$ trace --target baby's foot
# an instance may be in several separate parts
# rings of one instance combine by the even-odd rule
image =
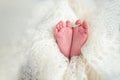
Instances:
[[[70,21],[66,21],[66,25],[64,25],[64,24],[61,20],[56,26],[55,30],[55,34],[56,40],[60,49],[60,51],[68,58],[70,57],[70,53],[72,38],[72,25]]]
[[[88,36],[88,26],[86,22],[87,21],[83,21],[83,23],[80,22],[80,20],[77,20],[75,24],[76,24],[76,26],[73,30],[73,42],[72,40],[71,50],[70,57],[76,56],[80,55],[81,51],[80,52],[81,48],[86,41]]]

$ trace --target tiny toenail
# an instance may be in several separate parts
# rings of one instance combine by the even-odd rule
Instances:
[[[68,21],[67,19],[66,24],[70,23],[69,19]]]
[[[61,24],[60,26],[60,30],[62,28]]]
[[[87,29],[87,25],[86,21],[83,21],[82,26],[86,29]]]
[[[74,23],[77,25],[81,25],[81,21],[79,20],[78,20]]]
[[[63,22],[61,20],[59,24],[61,27],[63,24]]]
[[[57,24],[56,26],[57,30],[59,28],[59,24]]]

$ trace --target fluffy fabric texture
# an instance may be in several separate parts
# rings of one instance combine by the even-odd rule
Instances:
[[[12,42],[7,43],[11,43],[8,52],[6,51],[6,47],[7,45],[1,48],[1,55],[9,53],[8,57],[3,57],[0,61],[1,61],[0,65],[0,78],[3,80],[119,80],[120,78],[120,63],[119,65],[120,59],[120,19],[120,1],[118,0],[63,0],[44,0],[36,1],[38,0],[34,1],[26,1],[22,2],[18,1],[12,3],[8,6],[7,2],[3,1],[6,5],[2,5],[2,7],[7,7],[12,6],[10,10],[11,11],[6,10],[3,12],[12,12],[8,16],[10,20],[5,24],[10,24],[10,21],[15,23],[16,24],[12,26],[18,26],[17,28],[24,26],[15,32],[13,32],[18,34],[18,32],[22,31],[18,36],[14,35]],[[76,56],[72,58],[70,64],[67,58],[62,55],[57,45],[55,40],[53,31],[57,22],[61,20],[65,21],[68,20],[74,22],[78,19],[85,20],[88,22],[90,33],[88,39],[86,43],[82,49],[82,52],[83,56]],[[16,15],[12,15],[13,11]],[[11,73],[10,75],[8,73],[9,70]],[[8,78],[6,78],[6,75],[8,75]],[[10,48],[12,45],[14,47]],[[15,29],[16,27],[12,28]],[[17,3],[18,5],[15,4]],[[27,4],[22,4],[25,3]],[[27,6],[25,5],[28,4]]]

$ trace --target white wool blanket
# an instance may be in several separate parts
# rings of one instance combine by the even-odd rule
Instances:
[[[20,0],[12,0],[14,1],[0,0],[0,36],[1,40],[0,45],[0,80],[120,80],[120,0]],[[89,36],[87,41],[85,45],[83,46],[82,51],[83,56],[76,56],[72,58],[70,63],[67,58],[61,54],[57,44],[56,44],[53,32],[56,24],[61,20],[65,21],[68,20],[72,21],[74,23],[77,19],[84,20],[88,21],[89,29]]]

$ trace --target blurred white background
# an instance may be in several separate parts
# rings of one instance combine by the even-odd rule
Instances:
[[[27,27],[28,29],[28,24],[31,17],[31,12],[34,6],[37,2],[37,1],[33,0],[35,1],[27,0],[0,0],[0,80],[16,80],[15,77],[15,76],[17,77],[19,65],[23,62],[24,58],[24,55],[23,57],[22,52],[24,51],[22,47],[22,46],[26,41],[25,42],[26,32]]]
[[[29,46],[30,44],[31,46],[31,40],[30,40],[33,35],[33,31],[29,32],[31,28],[31,26],[33,27],[37,27],[35,26],[34,26],[44,16],[48,14],[48,10],[53,8],[54,7],[56,2],[60,3],[59,2],[59,0],[0,0],[0,80],[17,80],[18,75],[19,73],[19,69],[22,64],[24,64],[25,60],[26,60],[25,55],[27,54],[27,50]],[[84,7],[81,7],[84,9],[79,9],[79,11],[80,12],[76,13],[77,17],[82,18],[82,15],[87,12],[88,7],[92,7],[90,6],[93,5],[92,8],[94,8],[94,5],[90,3],[89,5],[86,4],[85,5]],[[103,14],[102,13],[102,12],[98,10],[102,7],[100,6],[103,5],[106,7],[105,5],[99,2],[103,1],[102,2],[104,3],[105,1],[109,1],[109,0],[96,0],[98,11],[101,12],[102,15],[104,14],[105,10],[103,10]],[[119,76],[119,71],[116,69],[115,75],[118,76]],[[92,1],[94,2],[94,0],[85,0],[89,2],[88,3]],[[83,10],[84,10],[83,13],[82,12],[80,16],[79,13]],[[89,9],[90,13],[92,13],[92,9]],[[111,72],[110,74],[110,76],[114,78]],[[84,0],[80,0],[84,3],[85,3]],[[87,17],[90,16],[91,18],[91,14],[89,15],[87,15]],[[98,19],[102,19],[101,17],[98,17]],[[104,25],[104,21],[103,19],[103,23],[102,25]],[[103,72],[104,71],[104,67],[103,66],[102,70],[103,68]],[[112,68],[114,67],[111,67],[111,71],[112,72]],[[103,29],[99,27],[98,29]],[[110,12],[110,16],[112,15]],[[115,60],[114,63],[115,61],[117,65],[117,63]],[[85,6],[87,5],[87,7],[85,7]],[[78,9],[74,10],[77,11],[77,10]],[[105,67],[107,65],[106,63]],[[39,10],[38,12],[36,11]],[[93,28],[94,30],[94,25]],[[30,33],[29,35],[27,34]],[[80,4],[82,4],[81,2]],[[120,15],[119,13],[118,15]],[[113,24],[112,26],[114,26]],[[98,42],[100,42],[99,40]],[[104,46],[103,44],[102,46]],[[111,60],[113,60],[112,58]],[[115,66],[114,64],[113,66]],[[63,8],[64,10],[64,7]],[[109,15],[108,16],[109,18]],[[104,19],[104,16],[103,17]],[[98,23],[99,25],[99,22]],[[96,30],[97,32],[97,29]],[[92,41],[91,42],[92,44]],[[109,74],[109,71],[108,72]]]

